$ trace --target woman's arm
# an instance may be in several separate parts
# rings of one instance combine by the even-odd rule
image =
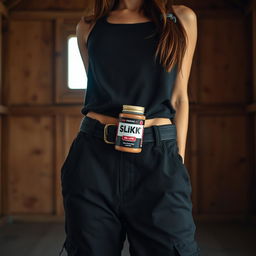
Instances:
[[[88,54],[88,50],[86,46],[86,42],[89,34],[92,28],[92,25],[90,24],[85,23],[82,18],[81,18],[79,22],[76,27],[76,31],[77,41],[79,49],[80,54],[83,61],[86,73],[88,74],[88,61],[89,57]]]
[[[185,158],[185,151],[187,135],[188,126],[189,110],[189,102],[187,90],[191,67],[197,39],[197,19],[196,15],[192,9],[183,5],[178,5],[177,7],[173,6],[175,12],[180,20],[186,31],[188,38],[187,47],[182,64],[181,71],[177,75],[173,90],[171,101],[172,106],[176,109],[175,123],[177,128],[177,142],[179,150],[179,154],[183,157],[183,163]]]

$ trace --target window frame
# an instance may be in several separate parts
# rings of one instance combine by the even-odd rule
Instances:
[[[76,26],[79,20],[59,18],[56,21],[56,28],[55,32],[56,36],[55,45],[55,86],[55,103],[82,103],[84,99],[87,90],[86,88],[80,89],[73,89],[68,87],[68,39],[72,36],[76,36]]]

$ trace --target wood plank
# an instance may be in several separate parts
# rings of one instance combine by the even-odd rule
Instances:
[[[6,7],[3,3],[4,2],[0,2],[0,14],[1,14],[6,17],[6,18],[9,17],[9,13],[7,8]],[[1,18],[1,15],[0,16]]]
[[[53,20],[61,18],[70,19],[80,19],[80,17],[84,15],[84,12],[80,11],[12,11],[9,15],[12,20],[37,20]]]
[[[53,155],[54,157],[53,146],[54,142],[53,137],[53,117],[25,116],[27,117],[13,116],[9,118],[10,126],[9,125],[8,143],[9,147],[8,152],[8,205],[9,203],[8,214],[35,213],[46,213],[48,214],[53,212],[53,181]]]
[[[10,109],[6,106],[2,105],[0,105],[0,115],[7,114],[8,114],[9,110]]]
[[[1,30],[0,37],[0,114],[1,112],[1,107],[3,103],[2,102],[3,81],[3,72],[2,74],[3,68],[3,56],[2,58],[3,54],[2,50],[3,46],[2,43],[3,39],[2,26],[3,28],[2,16],[0,12],[0,26]]]
[[[4,19],[6,20],[2,20],[2,31],[1,36],[5,39],[1,41],[2,47],[1,62],[2,60],[2,75],[1,79],[2,81],[2,85],[0,89],[1,93],[2,100],[1,105],[7,105],[8,93],[9,84],[8,83],[7,73],[9,72],[8,65],[8,50],[9,42],[8,33],[8,29],[9,19]]]
[[[8,54],[9,58],[8,65],[8,73],[9,93],[8,104],[50,104],[53,100],[53,65],[52,60],[53,44],[52,46],[53,38],[53,27],[51,21],[10,21],[9,38],[9,43]]]
[[[47,10],[51,9],[56,10],[63,10],[61,11],[70,10],[85,10],[92,9],[94,2],[95,1],[89,0],[71,0],[73,1],[67,0],[60,0],[62,1],[56,0],[46,0],[42,1],[34,0],[27,0],[21,2],[16,9],[17,10]]]
[[[9,147],[8,140],[9,124],[9,120],[8,116],[4,116],[3,114],[2,119],[2,134],[5,135],[1,137],[1,148],[3,149],[1,152],[2,161],[1,162],[2,170],[1,174],[2,178],[1,188],[2,194],[2,214],[3,216],[8,214],[8,209],[9,205],[8,198],[8,174],[9,176],[8,167],[8,157]]]
[[[249,192],[251,188],[251,181],[253,177],[252,171],[249,167],[250,157],[248,143],[248,137],[247,116],[242,115],[226,116],[216,116],[200,115],[198,119],[198,153],[199,167],[198,183],[200,186],[200,198],[199,202],[200,206],[200,213],[207,214],[248,214],[250,206],[250,197]]]
[[[7,6],[8,10],[10,10],[16,6],[20,3],[21,3],[22,0],[8,0],[7,2]]]
[[[4,215],[3,214],[3,199],[4,195],[2,189],[2,185],[4,181],[3,178],[2,160],[3,146],[2,137],[1,135],[0,138],[0,188],[1,186],[0,193],[0,216]],[[0,116],[0,134],[2,135],[3,133],[3,119],[1,115]]]
[[[56,142],[55,151],[55,157],[56,155],[55,162],[55,178],[56,176],[55,183],[55,194],[56,198],[55,203],[55,211],[57,216],[59,216],[64,215],[63,200],[62,196],[61,179],[61,168],[63,163],[64,155],[64,127],[64,120],[65,116],[63,115],[57,115],[55,119],[55,144]]]
[[[253,99],[255,103],[256,101],[256,3],[255,3],[256,1],[254,1],[254,8],[252,10],[252,44],[252,58],[253,80]]]
[[[225,18],[221,19],[209,18],[200,20],[199,25],[199,44],[200,54],[199,74],[199,86],[198,90],[200,93],[199,101],[203,103],[237,103],[242,104],[247,102],[248,94],[249,94],[248,87],[251,81],[250,62],[248,61],[250,58],[249,38],[250,32],[248,29],[246,19],[242,19],[238,17],[233,19]]]
[[[254,103],[248,104],[246,109],[247,109],[248,112],[256,112],[256,102]]]

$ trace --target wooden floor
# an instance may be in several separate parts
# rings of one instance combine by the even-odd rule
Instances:
[[[65,236],[64,231],[64,227],[62,223],[11,223],[0,227],[0,256],[57,256],[62,245]],[[201,248],[201,256],[256,256],[256,226],[237,224],[201,224],[201,223],[197,225],[197,232],[196,237]],[[128,256],[129,253],[128,243],[126,239],[122,256]],[[64,250],[62,256],[66,256],[66,252]]]

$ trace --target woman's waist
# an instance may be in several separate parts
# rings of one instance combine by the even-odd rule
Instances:
[[[92,118],[96,119],[100,122],[104,124],[110,124],[108,123],[114,124],[118,124],[119,120],[120,119],[107,115],[106,115],[99,113],[91,111],[89,111],[86,115]],[[144,127],[149,127],[155,125],[159,125],[172,124],[172,121],[169,119],[171,118],[159,117],[154,117],[156,118],[146,119],[145,120]]]

